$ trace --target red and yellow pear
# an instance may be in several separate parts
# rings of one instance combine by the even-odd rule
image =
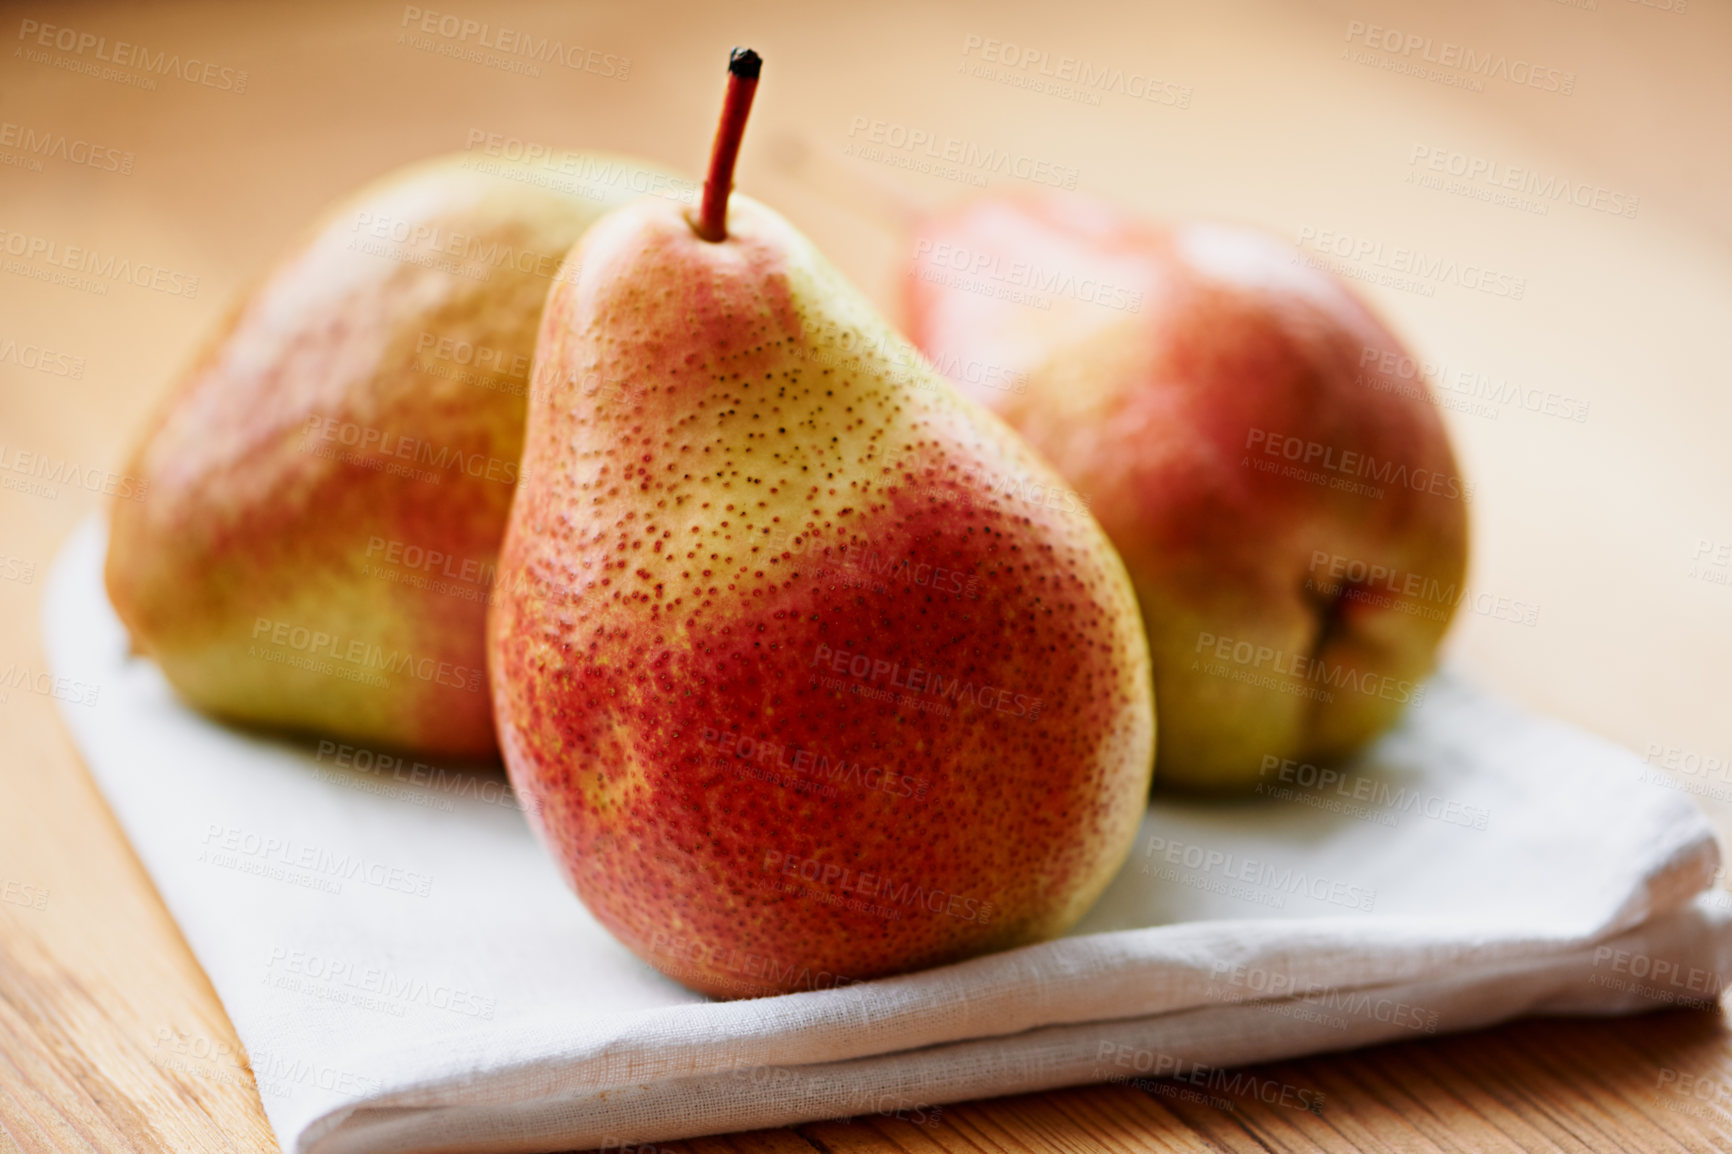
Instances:
[[[955,393],[789,223],[756,201],[729,194],[734,158],[758,68],[755,54],[738,53],[701,213],[644,200],[596,223],[549,296],[537,349],[537,375],[561,385],[533,397],[520,484],[501,559],[501,596],[490,617],[490,663],[505,764],[548,849],[591,912],[639,956],[693,988],[717,996],[770,994],[886,975],[1040,940],[1064,931],[1092,904],[1127,855],[1145,807],[1154,738],[1147,654],[1132,588],[1095,521],[1037,496],[1061,487],[1046,465],[997,419]]]
[[[483,652],[486,604],[518,471],[534,341],[548,287],[565,254],[595,218],[632,198],[630,175],[653,172],[636,161],[595,156],[594,177],[561,192],[543,187],[545,173],[530,163],[458,155],[396,171],[332,208],[229,312],[148,429],[127,468],[144,495],[113,504],[106,574],[110,598],[138,648],[153,657],[177,692],[194,706],[230,720],[452,756],[492,756],[496,749]]]
[[[1334,276],[1296,261],[1294,249],[1253,230],[1210,224],[1153,225],[1088,197],[1053,195],[980,198],[921,223],[905,300],[905,329],[924,353],[1032,443],[1087,502],[1121,554],[1137,589],[1150,642],[1161,729],[1156,779],[1161,786],[1204,791],[1247,791],[1286,763],[1340,761],[1387,728],[1417,697],[1464,588],[1469,488],[1459,475],[1444,426],[1424,384],[1400,380],[1392,367],[1412,362],[1393,332]]]

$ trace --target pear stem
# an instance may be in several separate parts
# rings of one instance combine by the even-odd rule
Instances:
[[[730,56],[727,91],[704,185],[700,211],[692,226],[701,238],[711,243],[726,240],[726,212],[742,137],[757,85],[762,62],[758,54],[750,49],[734,48]]]

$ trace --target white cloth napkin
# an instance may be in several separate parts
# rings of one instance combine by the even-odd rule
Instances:
[[[754,1001],[714,1003],[681,989],[618,946],[563,886],[496,771],[378,763],[365,753],[261,739],[207,721],[179,704],[150,662],[132,657],[100,584],[104,532],[94,521],[77,532],[55,567],[45,609],[47,645],[75,741],[235,1023],[282,1147],[307,1154],[435,1150],[544,1151],[659,1140],[882,1111],[920,1120],[916,1106],[1093,1081],[1179,1075],[1187,1092],[1274,1100],[1270,1086],[1225,1072],[1236,1064],[1466,1029],[1529,1013],[1609,1014],[1716,1000],[1732,956],[1732,921],[1722,895],[1703,893],[1720,861],[1710,825],[1687,797],[1645,781],[1633,755],[1561,725],[1524,716],[1450,677],[1438,677],[1402,728],[1336,780],[1304,767],[1272,767],[1254,805],[1154,804],[1131,860],[1075,933],[1059,941],[889,980]],[[168,1038],[163,1059],[191,1073],[223,1065],[207,1040]],[[1284,1103],[1315,1108],[1306,1087],[1281,1087]]]

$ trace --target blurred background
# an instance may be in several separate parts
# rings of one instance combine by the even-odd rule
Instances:
[[[513,141],[633,153],[698,178],[714,129],[728,47],[748,43],[767,59],[737,186],[782,211],[890,312],[912,255],[896,213],[1055,179],[1157,216],[1201,216],[1255,224],[1346,274],[1443,379],[1475,384],[1440,394],[1463,471],[1475,487],[1471,589],[1447,648],[1453,662],[1518,701],[1630,746],[1673,786],[1695,792],[1725,828],[1732,804],[1732,358],[1732,6],[1708,0],[1313,0],[1054,4],[531,3],[38,4],[0,5],[0,672],[43,669],[38,603],[56,547],[102,496],[29,479],[38,455],[89,470],[118,470],[142,423],[227,305],[332,199],[409,160]],[[94,938],[131,932],[129,1013],[179,1015],[202,982],[64,740],[48,697],[0,684],[0,879],[23,879],[58,897],[41,910],[0,910],[22,926],[11,964],[79,969],[120,948]],[[1497,296],[1450,281],[1378,283],[1396,249],[1498,270],[1521,292]],[[56,283],[56,258],[74,245],[153,269],[143,281]],[[1029,174],[934,163],[906,141],[918,136],[1026,157]],[[133,924],[97,930],[77,918],[79,892],[117,885],[142,896]],[[569,66],[499,51],[501,28],[563,42]]]

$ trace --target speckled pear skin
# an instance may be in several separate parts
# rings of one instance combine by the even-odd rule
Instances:
[[[183,699],[224,719],[442,755],[486,758],[497,751],[483,657],[486,603],[518,470],[534,341],[545,296],[565,254],[594,219],[634,197],[630,181],[597,180],[560,192],[539,187],[545,173],[530,166],[457,155],[398,170],[333,207],[228,313],[146,431],[126,470],[142,482],[143,499],[114,502],[106,574],[110,597],[138,649],[152,656]],[[639,161],[602,157],[616,171],[649,171]]]
[[[1141,307],[1114,309],[1059,295],[1045,311],[917,274],[906,281],[906,328],[917,345],[1022,434],[1087,499],[1133,576],[1149,633],[1161,719],[1158,785],[1208,793],[1248,793],[1289,780],[1293,765],[1338,763],[1388,729],[1419,696],[1464,589],[1469,547],[1468,496],[1438,407],[1424,380],[1405,380],[1380,366],[1415,363],[1396,335],[1337,277],[1297,262],[1292,245],[1250,229],[1205,223],[1154,225],[1091,197],[1041,194],[979,198],[925,221],[916,244],[928,251],[1116,286]],[[983,361],[1002,370],[984,378]]]
[[[1101,530],[1038,458],[996,419],[952,391],[795,229],[768,208],[735,195],[725,242],[699,240],[677,206],[640,202],[599,222],[572,257],[575,275],[551,292],[537,349],[537,372],[561,385],[533,398],[521,484],[501,557],[501,594],[489,621],[491,680],[506,766],[548,848],[590,911],[640,957],[691,988],[722,998],[813,989],[945,963],[1058,935],[1091,905],[1128,854],[1146,803],[1155,740],[1148,656],[1132,588]]]

